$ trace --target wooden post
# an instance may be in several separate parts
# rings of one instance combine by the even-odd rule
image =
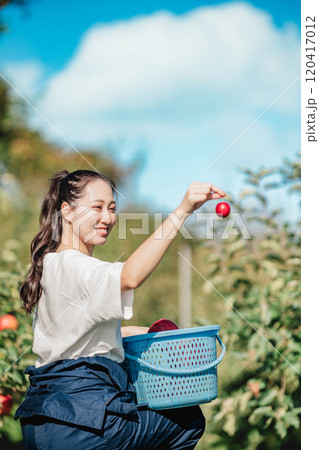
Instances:
[[[182,255],[179,255],[179,328],[189,328],[191,325],[191,269],[191,246],[186,243],[181,245],[179,252]]]

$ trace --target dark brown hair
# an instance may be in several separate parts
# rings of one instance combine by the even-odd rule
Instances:
[[[32,308],[40,299],[42,292],[42,287],[40,283],[43,270],[43,259],[45,255],[50,252],[55,252],[60,243],[62,235],[62,223],[61,206],[63,202],[66,202],[72,207],[76,205],[76,201],[84,194],[84,191],[89,182],[99,179],[106,181],[110,185],[113,195],[116,194],[116,187],[114,181],[97,172],[89,170],[77,170],[71,173],[64,169],[53,175],[50,179],[50,185],[49,190],[42,203],[39,221],[40,223],[40,230],[31,242],[31,266],[28,272],[26,280],[22,284],[20,290],[20,296],[26,313],[32,313]]]

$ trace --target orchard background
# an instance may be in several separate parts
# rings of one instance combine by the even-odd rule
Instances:
[[[254,232],[251,240],[244,239],[239,231],[226,240],[221,239],[225,221],[218,222],[213,240],[192,239],[193,264],[209,282],[194,273],[192,287],[193,311],[193,326],[220,323],[222,337],[227,347],[226,355],[219,369],[219,398],[203,408],[207,421],[207,427],[198,449],[291,449],[300,447],[300,235],[299,224],[289,224],[282,220],[280,208],[274,209],[269,206],[268,193],[285,186],[299,202],[300,182],[300,160],[298,154],[294,161],[284,160],[281,167],[263,168],[256,172],[242,168],[248,189],[229,199],[233,211],[239,212],[247,227]],[[0,201],[1,222],[5,225],[0,236],[0,315],[12,314],[18,319],[18,330],[7,329],[0,331],[0,345],[1,395],[12,395],[14,403],[10,414],[0,416],[1,448],[22,448],[19,421],[13,421],[14,412],[23,399],[29,382],[23,371],[29,365],[33,365],[36,357],[32,352],[32,318],[24,313],[19,297],[19,288],[26,275],[30,261],[30,243],[38,229],[39,208],[51,174],[62,167],[72,170],[85,167],[81,157],[69,154],[47,142],[36,132],[27,128],[24,119],[25,110],[4,84],[0,83],[1,108],[0,125],[1,178]],[[178,323],[177,284],[178,248],[183,238],[179,235],[152,277],[136,291],[135,314],[130,324],[148,326],[160,317],[167,317]],[[129,234],[126,240],[111,239],[105,247],[96,249],[96,257],[111,261],[124,251],[129,255],[147,236]],[[138,167],[118,168],[110,156],[102,160],[91,150],[85,155],[97,168],[115,178],[119,185],[133,175]],[[126,211],[143,211],[143,205],[133,203]],[[223,293],[223,299],[212,287]],[[116,227],[112,234],[119,235]]]

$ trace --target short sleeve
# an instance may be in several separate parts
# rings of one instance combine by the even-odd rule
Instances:
[[[87,266],[84,274],[79,274],[83,276],[81,284],[83,285],[84,294],[87,299],[85,310],[87,318],[93,322],[106,321],[114,319],[123,320],[129,320],[133,315],[133,311],[134,289],[121,291],[121,273],[125,262],[118,262],[112,263],[98,260],[97,258],[90,258],[91,260]]]

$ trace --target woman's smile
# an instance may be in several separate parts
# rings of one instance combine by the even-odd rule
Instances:
[[[99,234],[103,236],[107,235],[108,233],[108,229],[105,227],[100,227],[96,228]]]

